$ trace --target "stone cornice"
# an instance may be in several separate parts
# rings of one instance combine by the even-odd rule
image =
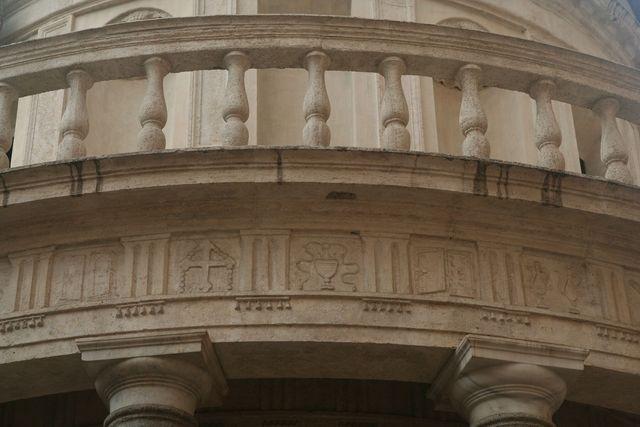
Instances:
[[[367,149],[290,147],[259,147],[209,148],[166,150],[162,152],[125,154],[67,162],[63,161],[15,168],[1,173],[0,201],[5,208],[34,202],[86,195],[114,193],[122,191],[177,187],[190,184],[224,184],[248,182],[266,184],[321,182],[330,174],[328,182],[352,185],[373,185],[450,191],[502,200],[517,200],[531,202],[543,206],[555,206],[630,220],[636,222],[640,221],[639,187],[617,183],[595,177],[494,160],[482,160],[438,154]],[[552,184],[556,178],[562,181],[557,189]],[[508,183],[504,176],[508,168]]]
[[[110,26],[0,47],[0,79],[15,86],[22,96],[66,87],[65,75],[71,68],[80,66],[92,75],[95,81],[135,77],[144,75],[142,64],[150,55],[161,55],[171,63],[173,72],[222,68],[222,57],[231,50],[243,50],[250,56],[253,68],[300,68],[305,54],[314,49],[321,49],[331,57],[331,70],[374,72],[383,58],[393,54],[406,60],[408,74],[425,75],[440,80],[451,80],[461,65],[474,63],[483,67],[483,85],[526,92],[533,82],[541,78],[553,78],[558,83],[557,100],[589,108],[603,96],[614,96],[622,102],[619,117],[640,124],[640,74],[637,70],[584,54],[540,43],[492,34],[424,24],[321,16],[263,15],[259,16],[212,16],[143,21]]]

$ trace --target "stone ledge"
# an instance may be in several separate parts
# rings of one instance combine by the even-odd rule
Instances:
[[[290,147],[252,147],[228,148],[215,147],[192,149],[166,150],[162,152],[120,154],[101,157],[80,159],[72,162],[60,161],[15,168],[0,173],[3,179],[2,204],[5,208],[21,204],[60,198],[127,191],[190,185],[247,183],[264,184],[289,184],[321,183],[337,185],[368,185],[398,187],[420,190],[452,191],[502,200],[520,200],[547,206],[551,197],[555,206],[640,221],[640,188],[606,180],[602,178],[549,170],[533,166],[496,160],[484,160],[430,153],[404,152],[375,149]],[[559,188],[545,188],[549,175],[562,182]],[[72,163],[77,164],[82,173],[78,175],[69,171]],[[504,168],[509,170],[509,181],[504,181]],[[511,191],[503,191],[508,185]],[[81,180],[82,186],[74,185]]]

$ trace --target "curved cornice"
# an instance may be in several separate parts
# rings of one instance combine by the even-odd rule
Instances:
[[[128,154],[15,168],[0,174],[2,193],[0,216],[3,221],[13,221],[21,217],[21,213],[39,206],[51,205],[47,215],[54,216],[53,206],[57,206],[63,218],[67,209],[64,203],[81,204],[80,196],[123,199],[131,192],[174,192],[195,185],[224,186],[291,185],[335,185],[385,189],[406,192],[420,198],[430,192],[443,192],[454,197],[468,197],[469,202],[477,196],[490,203],[525,203],[534,207],[552,207],[593,217],[592,225],[597,228],[613,220],[623,229],[640,223],[640,191],[637,187],[614,183],[603,179],[568,173],[562,173],[524,165],[434,154],[393,152],[383,150],[252,147],[228,149],[212,147],[204,149],[170,150],[162,152]],[[11,243],[11,236],[16,237],[17,230],[5,227],[0,236],[8,244],[0,245],[0,253],[19,250],[16,242]],[[627,231],[617,230],[615,235],[625,241],[627,252],[619,257],[633,259],[631,247],[640,248]],[[559,217],[546,210],[545,216]]]
[[[172,72],[223,68],[222,57],[231,50],[244,50],[251,58],[253,68],[300,68],[305,54],[314,49],[324,50],[332,59],[331,70],[375,72],[381,60],[390,55],[403,57],[407,63],[407,73],[432,77],[438,80],[451,80],[462,65],[473,63],[483,67],[483,85],[528,93],[532,83],[541,78],[552,78],[558,85],[555,99],[590,109],[599,98],[610,96],[617,98],[621,105],[619,117],[640,124],[640,74],[638,70],[588,55],[540,43],[505,36],[426,24],[321,16],[275,15],[247,15],[180,18],[144,21],[108,26],[49,38],[18,43],[0,48],[0,80],[15,86],[22,96],[66,87],[66,72],[79,67],[90,73],[95,81],[144,76],[143,61],[151,56],[162,56],[172,64]]]

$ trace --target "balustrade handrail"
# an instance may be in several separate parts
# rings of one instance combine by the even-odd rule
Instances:
[[[142,106],[139,148],[156,149],[164,147],[162,131],[167,116],[161,87],[165,73],[227,68],[229,74],[226,95],[224,142],[229,145],[246,144],[246,108],[243,77],[246,68],[307,68],[310,77],[305,106],[306,123],[304,140],[307,145],[328,145],[330,135],[325,123],[330,112],[323,76],[325,70],[378,72],[386,78],[388,89],[383,97],[382,116],[384,129],[383,148],[408,149],[407,110],[399,79],[404,74],[432,77],[438,81],[456,82],[463,91],[460,125],[465,138],[463,154],[478,157],[489,157],[489,147],[485,137],[486,121],[477,93],[480,87],[493,87],[529,93],[537,102],[536,143],[540,153],[538,165],[558,169],[564,169],[564,160],[557,148],[561,141],[550,99],[592,109],[600,114],[603,128],[602,159],[607,167],[607,177],[630,183],[626,152],[614,120],[615,116],[640,125],[640,70],[578,52],[541,43],[488,33],[433,25],[346,17],[297,15],[235,15],[160,19],[112,25],[0,47],[0,82],[6,90],[0,91],[3,104],[14,98],[69,87],[74,92],[62,124],[62,159],[84,155],[81,142],[86,133],[85,94],[93,82],[145,76],[151,80]],[[7,152],[7,127],[0,124],[0,146]]]
[[[437,80],[453,81],[458,68],[471,62],[483,68],[481,85],[529,93],[532,83],[542,78],[554,79],[557,87],[554,99],[590,109],[599,98],[614,97],[621,103],[617,117],[640,124],[640,70],[578,52],[537,42],[483,32],[426,24],[345,17],[297,15],[221,15],[202,17],[169,18],[118,24],[35,40],[0,46],[0,80],[15,87],[20,97],[67,87],[66,72],[79,66],[92,76],[93,82],[144,76],[144,60],[153,56],[161,56],[172,64],[172,73],[208,69],[224,69],[223,60],[225,54],[233,50],[241,50],[251,57],[251,68],[303,68],[304,55],[313,50],[322,50],[331,57],[330,70],[376,72],[381,61],[389,55],[400,56],[406,62],[406,74],[432,77]],[[278,50],[278,55],[264,54],[271,50]]]

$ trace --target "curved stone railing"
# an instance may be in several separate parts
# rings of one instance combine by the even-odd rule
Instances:
[[[306,68],[310,76],[303,108],[306,120],[302,141],[305,146],[330,146],[330,131],[326,123],[331,109],[324,82],[324,71],[329,70],[380,72],[386,83],[381,105],[382,149],[409,150],[410,138],[407,130],[408,110],[400,81],[403,74],[426,76],[455,83],[461,90],[460,128],[464,137],[463,155],[484,158],[490,157],[490,144],[485,136],[487,121],[478,94],[479,88],[488,86],[529,93],[536,102],[535,144],[539,151],[538,166],[564,171],[564,159],[559,147],[562,136],[552,108],[551,99],[593,109],[601,118],[602,129],[601,152],[606,178],[629,184],[632,180],[627,165],[628,155],[615,121],[616,117],[640,124],[640,71],[576,52],[544,44],[493,34],[422,24],[320,16],[218,16],[154,20],[116,25],[0,47],[0,166],[9,167],[6,153],[12,145],[12,103],[19,97],[69,87],[68,100],[60,127],[62,137],[58,159],[74,159],[85,155],[84,140],[90,126],[86,106],[86,93],[96,81],[146,76],[148,83],[147,93],[141,101],[140,120],[141,128],[136,149],[141,151],[163,149],[165,145],[164,127],[167,113],[163,92],[163,79],[166,73],[208,69],[227,69],[228,76],[224,102],[222,144],[230,146],[246,145],[248,141],[247,120],[249,112],[243,77],[247,68]]]

